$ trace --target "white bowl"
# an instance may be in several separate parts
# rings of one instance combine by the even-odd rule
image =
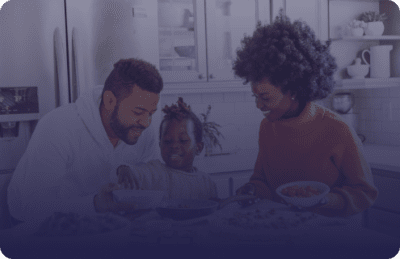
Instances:
[[[296,205],[294,206],[301,207],[310,207],[316,205],[328,194],[330,190],[329,186],[323,183],[314,181],[296,181],[298,182],[293,182],[285,184],[280,186],[276,189],[276,193],[289,204]],[[290,197],[286,195],[282,194],[282,190],[286,188],[287,187],[291,187],[294,186],[305,187],[309,186],[318,190],[320,194],[309,197]]]
[[[135,208],[138,209],[145,209],[154,208],[158,206],[162,200],[166,192],[162,191],[152,190],[129,190],[126,189],[122,190],[114,190],[113,193],[114,200],[117,202],[131,203],[136,205]]]
[[[348,74],[354,79],[364,79],[367,74],[368,74],[369,70],[369,65],[351,65],[353,66],[348,66],[347,69]]]

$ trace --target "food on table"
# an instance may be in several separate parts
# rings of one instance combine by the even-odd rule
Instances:
[[[290,212],[271,209],[263,211],[257,209],[254,211],[250,211],[242,212],[238,211],[234,213],[232,217],[224,217],[223,219],[228,225],[237,227],[245,229],[286,229],[298,227],[299,225],[316,217],[314,213],[309,212],[295,213]]]
[[[42,223],[35,235],[40,236],[81,236],[105,233],[125,227],[127,224],[127,222],[121,219],[115,217],[110,214],[91,216],[82,215],[75,213],[68,213],[56,212]]]
[[[310,186],[302,187],[295,185],[294,186],[290,186],[285,188],[281,191],[282,194],[287,196],[290,197],[306,198],[319,195],[322,193],[317,189]]]
[[[173,209],[186,208],[191,208],[189,205],[185,204],[181,205],[183,204],[178,204],[177,206],[173,206],[171,205],[166,207],[169,208]]]

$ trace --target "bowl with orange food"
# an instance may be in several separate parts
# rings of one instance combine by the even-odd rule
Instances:
[[[301,208],[305,208],[314,206],[322,202],[327,194],[328,194],[330,190],[329,186],[323,183],[315,181],[297,181],[295,182],[291,182],[280,186],[276,189],[276,193],[287,203]]]

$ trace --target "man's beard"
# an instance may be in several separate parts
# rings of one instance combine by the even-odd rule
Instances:
[[[120,139],[129,145],[133,145],[136,144],[140,136],[141,135],[137,136],[135,139],[130,139],[129,136],[129,131],[132,129],[140,130],[142,131],[146,128],[142,126],[135,125],[128,127],[123,126],[121,122],[119,121],[118,116],[118,112],[119,106],[113,111],[110,123],[110,125],[112,129],[119,139]]]

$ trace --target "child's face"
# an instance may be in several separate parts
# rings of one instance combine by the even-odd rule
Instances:
[[[202,143],[196,143],[194,133],[194,125],[192,121],[187,119],[180,121],[174,119],[169,121],[164,122],[162,128],[162,136],[160,144],[161,152],[162,157],[167,166],[171,167],[171,168],[188,172],[191,172],[194,158],[197,151],[201,152],[202,147]]]

